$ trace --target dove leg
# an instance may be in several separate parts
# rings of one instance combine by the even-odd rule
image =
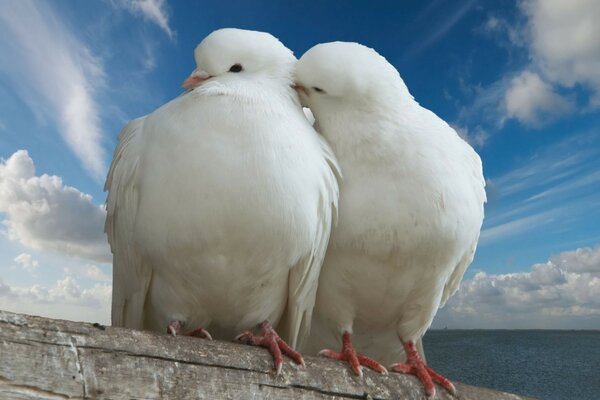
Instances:
[[[175,336],[180,335],[198,337],[207,339],[212,341],[212,337],[207,330],[203,328],[199,328],[195,329],[190,332],[186,333],[182,333],[183,331],[184,322],[179,320],[173,320],[168,323],[167,329],[167,333]]]
[[[426,366],[419,354],[413,341],[402,341],[407,357],[406,363],[397,363],[390,366],[390,369],[395,372],[416,375],[423,385],[425,389],[426,394],[430,397],[435,395],[435,389],[434,382],[438,383],[452,394],[456,395],[456,390],[453,384],[448,379]]]
[[[385,367],[376,361],[370,358],[357,353],[354,349],[351,341],[350,332],[344,331],[342,338],[342,352],[337,352],[327,349],[321,350],[318,355],[334,359],[348,362],[356,375],[362,378],[363,375],[362,370],[362,366],[365,366],[383,374],[387,374],[387,371]]]
[[[251,331],[247,331],[240,334],[234,339],[246,344],[264,347],[268,349],[273,356],[277,375],[281,373],[283,361],[282,353],[287,355],[296,363],[303,366],[305,365],[302,355],[298,352],[294,351],[286,342],[282,340],[272,327],[268,321],[264,321],[258,325],[262,335],[254,335]]]

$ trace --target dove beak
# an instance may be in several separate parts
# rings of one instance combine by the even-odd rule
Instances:
[[[308,96],[309,94],[306,88],[300,84],[299,83],[295,83],[292,87],[294,89],[300,94],[304,94],[304,95]]]
[[[208,79],[213,78],[209,74],[204,71],[196,69],[190,75],[187,79],[183,82],[182,87],[188,90],[192,90],[200,85]]]

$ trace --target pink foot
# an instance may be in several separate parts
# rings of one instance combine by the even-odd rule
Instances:
[[[435,389],[434,382],[438,383],[452,394],[456,396],[456,390],[453,384],[446,378],[425,365],[425,364],[419,355],[413,342],[411,341],[403,342],[403,344],[407,358],[406,363],[397,363],[390,366],[390,369],[395,372],[416,375],[423,385],[427,396],[435,396]]]
[[[296,363],[304,367],[305,365],[302,355],[298,352],[294,351],[289,345],[282,340],[272,327],[268,321],[265,321],[257,325],[261,331],[262,336],[254,335],[251,331],[247,331],[240,334],[234,339],[249,345],[259,346],[267,348],[273,356],[277,376],[281,373],[283,361],[282,352],[291,358]]]
[[[342,352],[337,352],[327,349],[319,351],[318,355],[334,359],[348,362],[355,374],[362,378],[363,374],[361,365],[365,366],[383,374],[387,374],[388,372],[385,367],[376,361],[368,357],[356,353],[351,342],[350,333],[344,331],[342,338],[343,339]]]
[[[183,330],[184,322],[177,320],[173,320],[168,323],[167,329],[167,333],[173,335],[173,336],[182,335]],[[190,332],[183,334],[185,336],[190,336],[204,338],[209,340],[213,340],[209,332],[203,328],[198,328]]]

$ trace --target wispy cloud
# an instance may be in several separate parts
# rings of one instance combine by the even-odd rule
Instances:
[[[434,27],[428,34],[415,40],[413,45],[406,51],[403,58],[408,59],[412,58],[440,40],[460,21],[475,4],[475,0],[466,0],[455,9],[441,21],[433,25]],[[436,8],[441,4],[436,1],[424,9],[420,15],[415,20],[415,22],[420,22]]]
[[[546,224],[553,221],[556,217],[556,211],[554,210],[547,211],[512,220],[511,221],[488,228],[482,230],[480,236],[480,245],[509,236],[513,236],[537,228],[542,224]]]
[[[30,273],[33,273],[37,269],[39,265],[38,261],[33,258],[30,254],[26,253],[22,253],[15,257],[14,260],[16,264],[21,268],[25,270]]]
[[[494,183],[503,196],[508,196],[531,190],[542,190],[548,185],[568,179],[574,179],[586,171],[594,171],[599,167],[598,158],[600,158],[600,148],[592,145],[600,139],[600,133],[591,132],[568,134],[565,139],[538,149],[533,156],[505,174],[493,178]]]
[[[457,126],[456,124],[451,126],[457,131],[458,135],[466,141],[472,146],[476,148],[480,148],[485,145],[489,137],[488,133],[480,126],[476,126],[473,130],[466,127]]]
[[[466,129],[471,130],[473,126],[477,126],[487,132],[489,136],[502,128],[507,118],[503,104],[505,93],[511,81],[507,76],[486,86],[480,84],[470,85],[463,81],[461,81],[462,90],[471,100],[470,104],[460,106],[458,112],[456,124],[462,126]]]
[[[570,192],[584,188],[593,187],[588,185],[597,185],[600,180],[600,171],[596,171],[590,173],[584,174],[578,178],[562,182],[530,197],[525,200],[528,202],[538,200],[552,196],[570,193]]]
[[[540,149],[529,159],[503,175],[491,178],[490,186],[494,188],[495,198],[494,207],[488,208],[481,237],[482,246],[529,232],[565,229],[567,221],[583,225],[600,207],[600,148],[591,145],[600,138],[600,134],[593,132],[569,135],[566,139]]]
[[[9,83],[25,101],[34,113],[56,123],[64,140],[89,172],[98,179],[103,179],[105,172],[105,154],[102,144],[102,136],[98,106],[95,99],[96,90],[104,85],[105,75],[101,62],[91,54],[87,47],[79,41],[76,35],[68,30],[66,23],[45,3],[23,0],[4,7],[0,17],[0,33],[3,38],[0,44],[0,51],[8,62],[1,63],[0,68],[10,79]]]
[[[134,14],[139,15],[155,24],[163,30],[168,35],[169,39],[173,40],[175,36],[175,33],[170,26],[169,21],[169,14],[166,0],[124,0],[122,4]]]

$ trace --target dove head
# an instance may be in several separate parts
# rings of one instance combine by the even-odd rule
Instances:
[[[230,28],[216,30],[208,35],[196,48],[194,53],[197,67],[183,83],[183,87],[190,90],[200,86],[207,81],[218,82],[225,85],[234,85],[241,82],[258,78],[268,78],[273,80],[284,81],[287,87],[292,81],[293,69],[296,59],[291,51],[284,46],[278,39],[268,33]]]
[[[336,108],[343,109],[350,112],[360,109],[381,109],[386,106],[397,105],[412,98],[398,72],[387,60],[372,49],[357,43],[343,42],[332,42],[317,45],[308,50],[300,59],[296,65],[295,73],[296,87],[299,93],[303,105],[311,108],[317,119],[324,114],[334,112]]]

